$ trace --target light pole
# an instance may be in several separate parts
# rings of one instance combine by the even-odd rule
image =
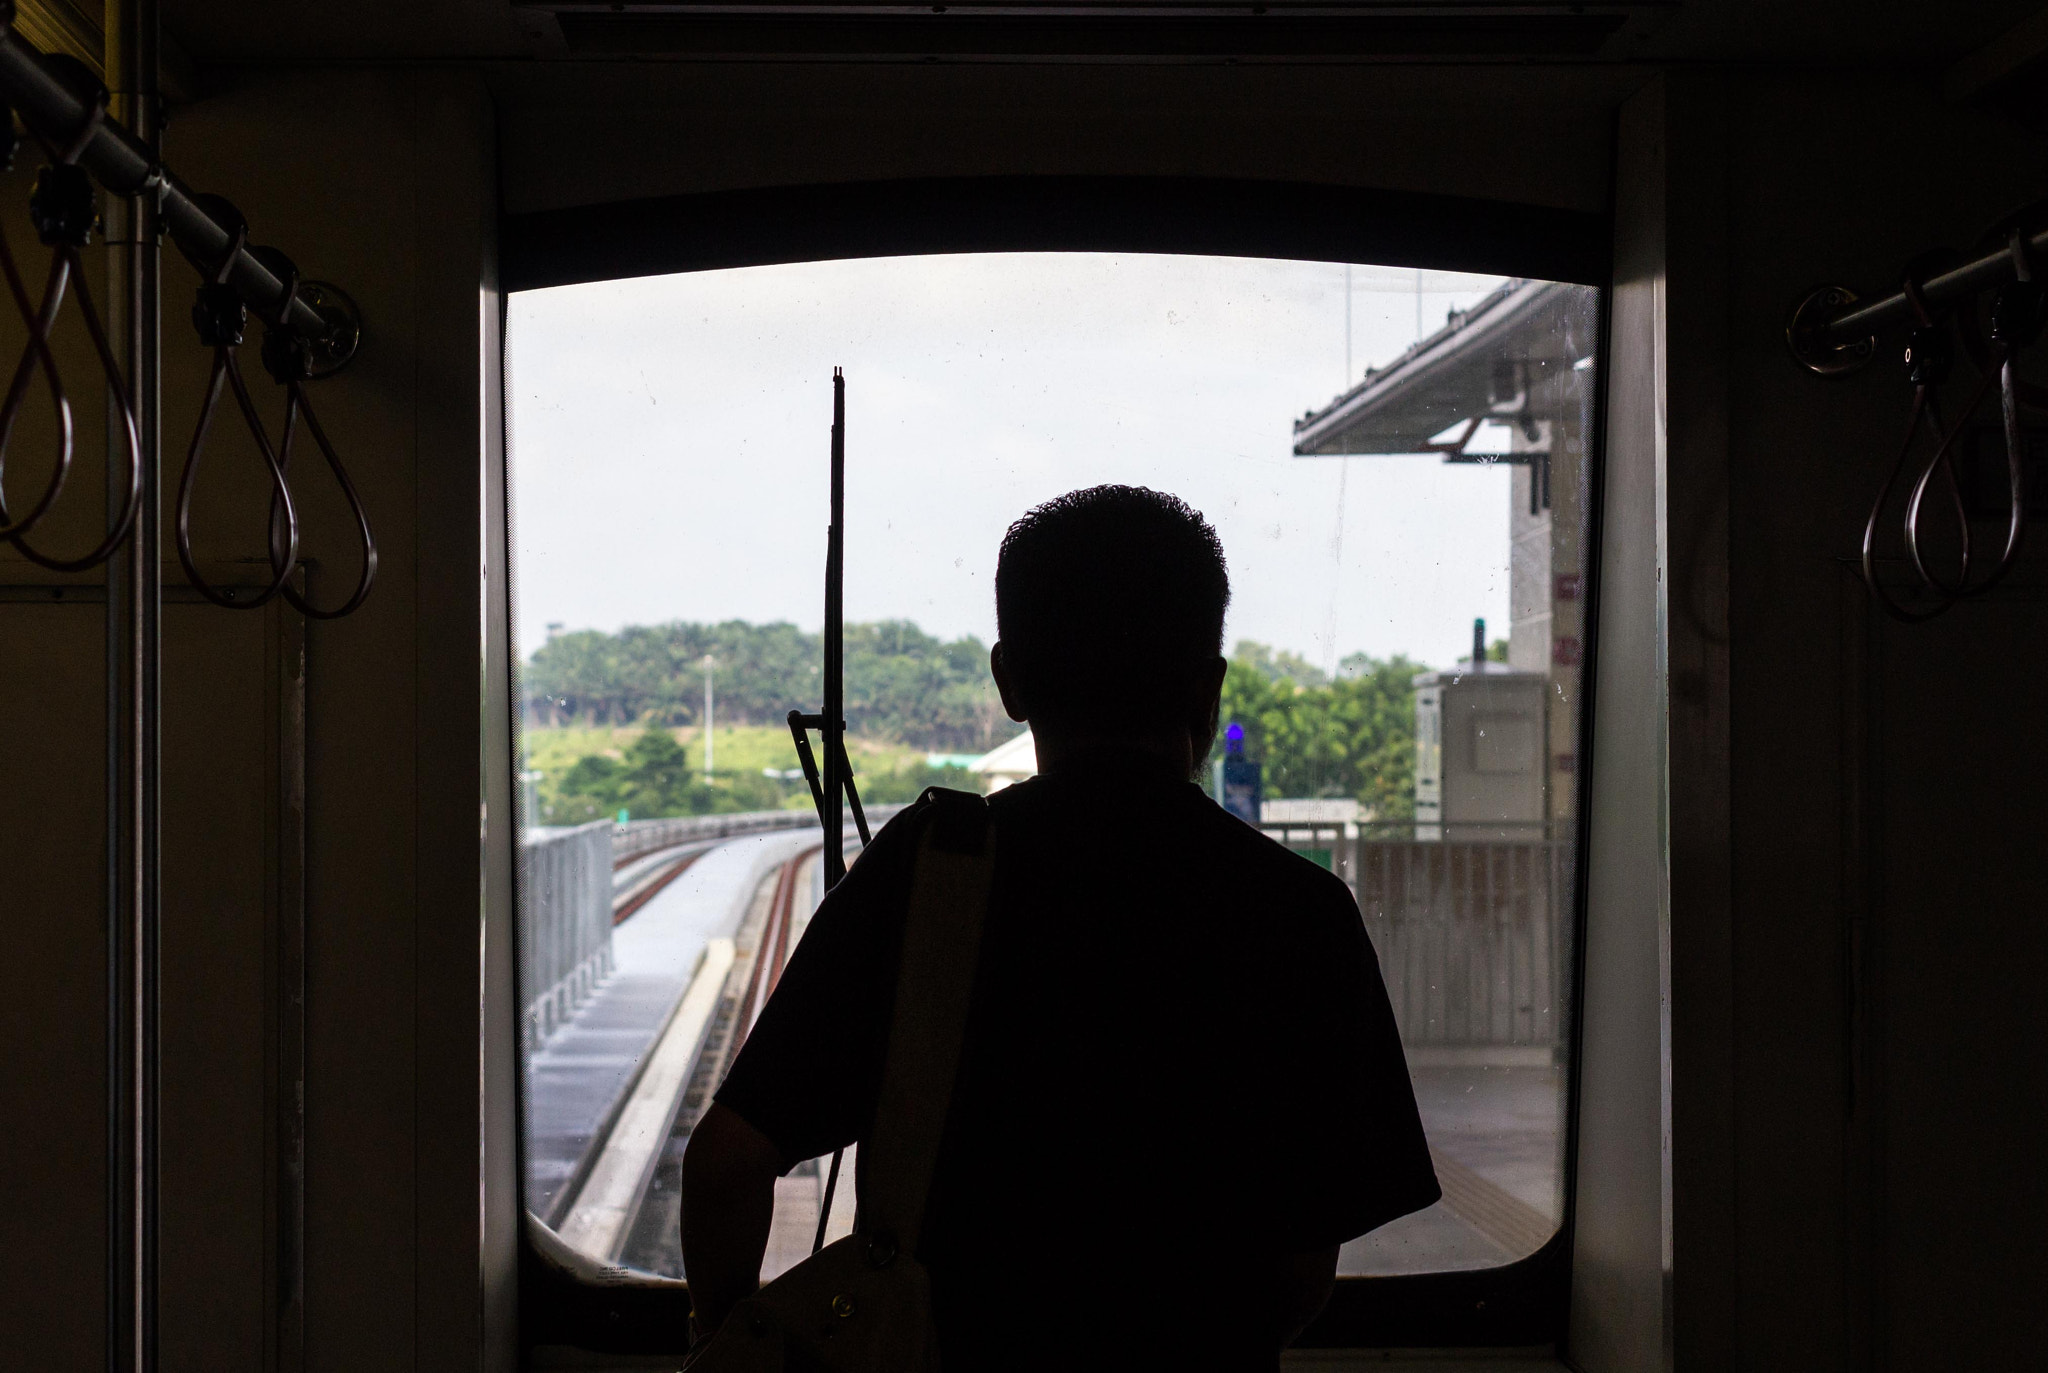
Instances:
[[[707,653],[702,660],[704,675],[704,778],[707,783],[713,778],[714,674],[716,665],[714,657]]]

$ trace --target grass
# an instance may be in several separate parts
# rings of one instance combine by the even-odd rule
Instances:
[[[562,727],[528,727],[523,734],[526,767],[550,776],[558,775],[584,756],[603,753],[618,759],[626,747],[643,732],[639,726],[613,727],[566,726]],[[758,725],[717,726],[713,740],[716,772],[759,774],[763,768],[792,769],[799,765],[787,727]],[[887,742],[849,736],[846,744],[856,778],[901,770],[925,761],[925,751]],[[701,730],[694,725],[668,731],[687,750],[692,768],[702,768]]]

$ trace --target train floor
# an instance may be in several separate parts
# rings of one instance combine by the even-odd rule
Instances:
[[[1496,1266],[1531,1254],[1556,1228],[1559,1204],[1561,1070],[1550,1066],[1420,1067],[1412,1074],[1446,1200],[1343,1246],[1339,1273],[1361,1275],[1463,1270]],[[676,1137],[667,1148],[622,1259],[635,1268],[681,1277],[680,1226],[681,1160],[687,1137]],[[810,1253],[822,1197],[825,1160],[779,1181],[764,1280],[778,1274]],[[835,1196],[828,1239],[850,1232],[853,1218],[852,1155],[848,1155]]]

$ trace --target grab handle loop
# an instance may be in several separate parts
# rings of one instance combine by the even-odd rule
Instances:
[[[1912,623],[1934,617],[1953,604],[1953,593],[1928,573],[1917,544],[1920,507],[1933,472],[1946,466],[1947,440],[1940,422],[1936,392],[1950,372],[1953,359],[1948,337],[1927,306],[1916,279],[1915,267],[1925,267],[1931,254],[1908,267],[1902,289],[1914,319],[1902,360],[1914,397],[1903,441],[1866,519],[1860,550],[1860,573],[1873,596],[1890,615]],[[1912,485],[1905,517],[1905,541],[1911,558],[1924,583],[1937,594],[1940,604],[1929,610],[1916,612],[1894,599],[1877,578],[1877,532],[1890,497],[1906,469],[1922,425],[1930,431],[1936,446],[1934,457]],[[1967,573],[1968,529],[1952,474],[1950,487],[1962,535],[1962,559]]]
[[[296,513],[284,470],[245,384],[238,358],[246,327],[247,309],[226,280],[236,256],[246,244],[247,224],[226,200],[208,196],[208,208],[215,218],[233,226],[230,244],[212,280],[200,287],[192,318],[201,343],[213,349],[213,362],[200,413],[188,450],[179,489],[174,538],[177,556],[190,584],[209,602],[231,610],[252,610],[267,604],[285,588],[296,562],[298,531]],[[238,407],[268,471],[272,489],[273,530],[270,541],[271,582],[258,596],[244,596],[213,586],[199,573],[191,542],[191,505],[200,461],[224,385],[231,387]],[[281,510],[284,524],[282,537],[275,531],[275,513]]]
[[[1952,255],[1939,250],[1916,257],[1903,274],[1902,290],[1914,318],[1904,359],[1909,381],[1925,396],[1924,415],[1936,446],[1934,455],[1912,486],[1906,508],[1903,533],[1908,555],[1923,584],[1944,599],[1944,609],[1968,582],[1971,554],[1971,534],[1967,511],[1950,454],[1950,441],[1959,428],[1945,433],[1936,396],[1952,371],[1953,353],[1946,319],[1937,321],[1923,297],[1917,275],[1940,270]],[[1928,489],[1937,471],[1947,477],[1950,510],[1959,538],[1959,575],[1955,584],[1946,583],[1929,568],[1920,546],[1921,514]],[[1965,425],[1981,400],[1981,392],[1971,398],[1961,421]]]
[[[1903,532],[1908,555],[1923,584],[1941,596],[1953,600],[1969,594],[1972,559],[1971,530],[1960,481],[1954,466],[1953,446],[1982,401],[1987,389],[1981,382],[1964,407],[1960,422],[1953,426],[1943,426],[1933,386],[1927,388],[1926,414],[1929,428],[1936,444],[1934,455],[1920,473],[1910,493],[1905,514]],[[1954,518],[1959,544],[1957,578],[1952,584],[1931,570],[1921,547],[1921,515],[1927,494],[1937,472],[1946,477],[1950,512]]]
[[[2000,248],[2012,259],[2017,279],[1993,290],[1988,311],[1992,334],[2005,333],[2015,349],[2031,348],[2040,331],[2042,281],[2027,243],[2048,224],[2048,202],[2042,200],[2002,219],[1987,230],[1975,249],[1981,254]],[[2002,359],[1996,354],[1977,310],[1965,309],[1957,313],[1964,345],[1978,372],[2000,373]],[[2001,389],[2012,389],[2019,407],[2048,412],[2048,385],[2015,376],[2008,385],[2001,377]]]
[[[1990,310],[1991,344],[1998,371],[2002,435],[2005,445],[2009,509],[2005,547],[1999,560],[1979,590],[1987,591],[1999,582],[2015,564],[2025,537],[2025,450],[2019,408],[2027,402],[2026,390],[2018,375],[2019,354],[2039,337],[2048,305],[2041,282],[2035,279],[2025,235],[2015,228],[2007,239],[2014,262],[2016,279],[2000,287],[1993,295]]]
[[[2037,398],[2017,374],[2019,356],[2040,334],[2048,306],[2027,251],[2025,235],[2016,227],[2007,234],[2017,279],[2000,287],[1991,298],[1989,344],[1966,318],[1960,334],[1980,374],[1956,424],[1944,426],[1939,419],[1936,394],[1952,362],[1946,330],[1932,317],[1910,272],[1903,292],[1915,319],[1903,361],[1915,393],[1905,439],[1865,523],[1860,562],[1863,579],[1885,612],[1906,623],[1929,620],[1963,600],[1982,595],[1998,585],[2016,563],[2023,543],[2025,522],[2024,447],[2018,412]],[[1970,524],[1953,455],[1957,443],[1994,384],[1999,391],[2009,502],[2006,536],[1992,570],[1974,581]],[[1902,530],[1910,561],[1935,603],[1923,610],[1909,609],[1880,585],[1876,573],[1877,531],[1884,509],[1906,466],[1923,422],[1934,437],[1935,451],[1912,485]],[[1960,544],[1958,575],[1951,582],[1930,569],[1921,549],[1921,520],[1927,494],[1937,472],[1946,477]]]
[[[10,541],[34,528],[60,497],[72,463],[75,438],[71,407],[48,342],[69,272],[69,263],[61,254],[53,257],[40,304],[31,300],[4,230],[0,230],[0,274],[4,274],[9,293],[29,337],[0,407],[0,480],[4,480],[5,464],[14,431],[36,370],[40,367],[52,397],[57,436],[56,460],[39,499],[19,520],[9,516],[4,490],[0,488],[0,540]]]
[[[1934,618],[1954,604],[1954,597],[1941,593],[1938,605],[1924,611],[1912,610],[1893,598],[1877,576],[1876,565],[1877,532],[1885,508],[1911,454],[1914,442],[1924,421],[1930,420],[1931,392],[1929,385],[1917,383],[1903,443],[1887,474],[1865,522],[1860,549],[1860,570],[1862,578],[1874,598],[1889,615],[1904,622],[1915,623]]]
[[[106,113],[107,91],[94,80],[86,120],[72,141],[39,174],[29,209],[40,240],[53,251],[42,302],[30,323],[31,337],[0,410],[0,462],[34,368],[41,365],[58,408],[60,459],[42,498],[25,519],[9,523],[0,504],[0,537],[14,544],[29,560],[54,571],[73,572],[88,569],[110,558],[132,531],[140,502],[142,482],[140,441],[129,393],[93,299],[80,257],[99,219],[91,180],[75,160],[90,142]],[[127,482],[120,510],[99,543],[84,555],[68,558],[48,554],[32,545],[25,536],[55,503],[71,467],[75,451],[75,431],[49,343],[67,286],[74,283],[80,312],[113,402],[127,461]],[[0,239],[0,265],[18,309],[29,319],[26,290],[10,254]]]
[[[279,450],[280,471],[287,470],[301,417],[348,504],[362,551],[358,581],[350,595],[334,608],[316,607],[287,582],[282,591],[290,605],[311,620],[335,620],[351,614],[365,602],[373,587],[379,563],[378,548],[365,507],[347,469],[319,423],[305,386],[314,371],[314,356],[306,340],[284,323],[300,286],[296,266],[275,250],[254,249],[287,286],[274,318],[266,321],[261,356],[272,379],[286,389],[285,415]],[[286,511],[274,498],[271,525],[274,562],[281,555]]]

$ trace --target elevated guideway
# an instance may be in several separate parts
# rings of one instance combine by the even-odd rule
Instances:
[[[553,965],[573,968],[544,997],[546,1016],[529,1011],[526,1085],[528,1209],[569,1247],[603,1264],[618,1265],[635,1231],[646,1231],[644,1211],[674,1136],[686,1136],[759,1011],[822,894],[821,833],[812,817],[787,814],[649,822],[638,835],[604,825],[536,834],[528,849],[532,900],[522,927],[531,944],[552,950]],[[601,888],[590,872],[601,850],[610,868]],[[729,832],[703,835],[709,820]]]
[[[558,1028],[532,1047],[528,1076],[528,1205],[568,1248],[603,1267],[674,1278],[682,1273],[679,1239],[681,1158],[690,1132],[739,1049],[822,896],[821,834],[814,825],[734,836],[681,837],[618,859],[609,876],[614,923],[607,923],[609,971]],[[1417,1095],[1445,1199],[1343,1247],[1341,1273],[1391,1273],[1491,1267],[1531,1253],[1554,1232],[1561,1207],[1557,1171],[1564,1069],[1551,1048],[1540,1044],[1414,1043],[1416,1027],[1403,1024]],[[765,1277],[771,1277],[807,1255],[823,1197],[822,1169],[806,1163],[779,1181]],[[829,1234],[850,1231],[855,1200],[848,1171],[835,1198]],[[1385,905],[1370,881],[1360,881],[1369,931],[1382,943]],[[1380,949],[1384,964],[1398,962],[1395,940]],[[1369,876],[1370,864],[1345,865]]]
[[[714,841],[697,851],[668,857],[687,864],[612,931],[612,972],[572,1016],[529,1055],[527,1078],[529,1208],[549,1223],[561,1222],[626,1100],[649,1050],[677,1016],[691,981],[708,968],[724,969],[706,958],[713,940],[733,940],[761,883],[799,853],[818,844],[817,833],[798,830]]]

